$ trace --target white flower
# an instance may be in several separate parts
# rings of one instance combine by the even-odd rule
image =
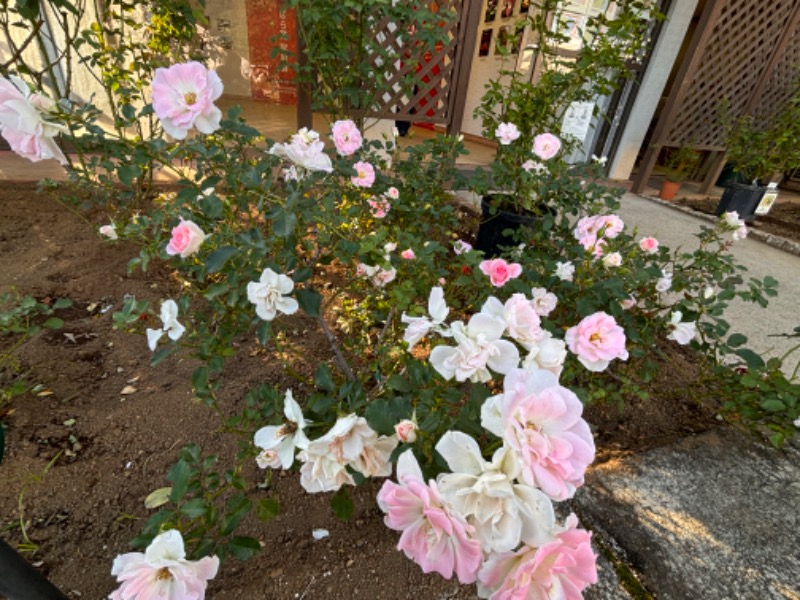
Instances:
[[[539,546],[550,541],[555,519],[551,500],[543,493],[534,487],[513,483],[521,471],[517,456],[505,446],[496,451],[490,464],[483,459],[479,445],[473,438],[459,431],[447,431],[436,445],[436,450],[445,460],[453,472],[437,477],[437,484],[442,497],[475,528],[475,534],[485,552],[506,552],[515,550],[520,542],[533,546]]]
[[[522,346],[527,349],[533,345],[545,335],[541,327],[541,320],[534,307],[533,303],[526,298],[523,294],[515,293],[503,305],[496,297],[489,297],[482,307],[480,312],[491,315],[505,322],[508,335]]]
[[[100,234],[112,240],[118,240],[118,235],[115,226],[112,222],[112,224],[100,226],[98,230]]]
[[[656,291],[663,293],[668,291],[672,285],[672,273],[669,271],[662,271],[662,277],[657,280],[655,287]]]
[[[520,137],[521,134],[516,125],[512,123],[500,123],[495,131],[495,135],[501,145],[508,145]]]
[[[399,441],[405,443],[414,443],[417,438],[417,433],[418,427],[414,419],[404,419],[397,423],[394,427],[396,435]]]
[[[546,170],[546,167],[543,163],[530,159],[526,161],[521,165],[522,169],[529,173],[533,172],[534,173],[539,174]]]
[[[431,318],[423,317],[410,317],[405,313],[403,313],[400,320],[408,325],[404,334],[404,339],[408,344],[409,351],[432,329],[436,328],[440,329],[448,315],[450,310],[445,303],[442,288],[437,286],[432,288],[429,295],[428,306],[428,312]]]
[[[603,256],[602,262],[605,267],[610,268],[617,267],[621,266],[622,262],[622,255],[618,252],[614,252]]]
[[[673,340],[682,345],[688,345],[697,333],[696,322],[681,322],[683,316],[681,311],[673,311],[671,314],[671,319],[670,326],[673,330],[667,335],[667,339]]]
[[[541,316],[547,316],[557,307],[557,298],[554,293],[549,292],[544,288],[532,288],[532,297],[531,302],[536,313]]]
[[[287,470],[294,463],[295,448],[304,449],[308,447],[309,441],[303,430],[306,424],[299,404],[294,399],[290,389],[285,392],[284,407],[284,415],[286,420],[281,426],[267,426],[260,429],[255,433],[254,443],[264,451],[256,460],[261,468],[277,468],[275,457],[272,453],[277,453],[278,465]]]
[[[740,219],[738,212],[734,211],[730,211],[723,213],[722,218],[726,224],[730,229],[737,229],[745,223]]]
[[[506,327],[504,320],[482,312],[473,315],[466,327],[460,320],[451,326],[451,331],[458,347],[438,346],[430,353],[430,363],[438,373],[448,380],[454,377],[458,381],[486,382],[492,378],[487,366],[499,373],[506,373],[519,364],[519,354],[516,346],[511,342],[500,339]]]
[[[330,159],[324,152],[324,142],[320,141],[318,133],[303,127],[299,132],[293,135],[290,143],[274,144],[268,153],[288,159],[296,166],[311,171],[333,172],[333,167]]]
[[[575,267],[572,262],[566,261],[568,262],[558,262],[556,267],[555,276],[565,281],[572,281],[574,276]]]
[[[166,333],[171,340],[176,341],[182,336],[185,331],[185,327],[177,321],[178,309],[177,305],[174,300],[168,299],[162,303],[161,308],[160,315],[163,325],[163,329],[146,329],[146,334],[149,348],[154,352],[158,342],[162,336]]]
[[[256,314],[263,320],[270,321],[274,319],[279,311],[285,314],[294,314],[300,307],[295,299],[285,296],[293,291],[294,283],[290,278],[285,275],[276,273],[269,268],[265,268],[258,282],[250,282],[247,286],[247,297],[250,302],[256,305]]]
[[[473,249],[472,245],[469,243],[460,239],[453,243],[453,249],[456,254],[460,254],[468,252]]]
[[[712,298],[717,294],[716,290],[712,287],[711,286],[707,286],[704,291],[703,294],[704,299],[708,300]]]
[[[529,348],[529,353],[524,359],[521,366],[524,369],[530,371],[537,370],[544,370],[549,371],[558,376],[560,376],[567,353],[566,344],[564,341],[554,337],[550,332],[544,330],[544,337]]]
[[[732,234],[733,241],[738,241],[746,238],[748,234],[748,230],[745,224],[743,222]]]
[[[793,425],[798,428],[800,428],[800,417],[793,422]]]
[[[607,157],[605,156],[599,157],[593,154],[592,153],[592,158],[591,156],[592,161],[597,163],[602,166],[603,165],[605,165],[607,161]]]
[[[372,283],[377,287],[383,287],[387,284],[395,279],[396,275],[396,269],[393,267],[387,270],[381,267],[368,265],[360,262],[357,266],[356,271],[357,276],[369,278]]]

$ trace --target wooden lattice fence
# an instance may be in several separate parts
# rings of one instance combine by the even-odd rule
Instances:
[[[643,189],[654,168],[660,149],[665,146],[689,145],[697,149],[710,151],[701,191],[707,191],[717,178],[724,164],[725,148],[718,112],[721,101],[728,99],[732,116],[750,114],[763,123],[788,100],[797,81],[800,58],[800,0],[708,0],[652,137],[652,142],[645,155],[632,189],[637,192]]]

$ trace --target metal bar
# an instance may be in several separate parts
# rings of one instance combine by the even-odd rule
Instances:
[[[676,112],[689,89],[693,77],[696,72],[703,55],[703,51],[711,36],[714,25],[718,19],[726,0],[708,0],[699,21],[698,26],[673,84],[671,93],[662,111],[652,137],[652,142],[645,156],[651,160],[644,160],[640,167],[631,189],[635,193],[641,192],[648,180],[655,165],[658,151],[664,144],[668,129],[673,123]]]
[[[0,593],[10,600],[69,600],[54,586],[37,570],[24,559],[4,541],[0,538]]]

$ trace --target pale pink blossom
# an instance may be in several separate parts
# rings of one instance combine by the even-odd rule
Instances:
[[[447,504],[442,500],[435,482],[425,484],[421,470],[411,450],[407,450],[398,457],[397,468],[398,483],[386,480],[377,495],[378,505],[386,515],[384,522],[391,529],[402,532],[398,545],[408,558],[419,564],[424,573],[436,572],[449,580],[455,574],[461,583],[467,584],[475,582],[482,560],[480,542],[473,537],[473,527],[468,524],[463,516],[450,510]]]
[[[737,229],[744,224],[739,215],[737,211],[729,211],[722,214],[721,220],[725,222],[729,229]]]
[[[547,316],[557,307],[557,298],[554,293],[549,292],[544,288],[532,288],[532,297],[531,302],[536,313],[542,316]]]
[[[0,75],[0,133],[15,153],[34,162],[54,158],[62,164],[68,164],[67,159],[55,140],[55,136],[65,130],[64,126],[46,120],[47,115],[55,108],[55,102],[39,94],[31,94],[28,86],[23,80],[12,75],[8,79]]]
[[[368,188],[372,186],[375,181],[375,170],[372,164],[364,161],[360,161],[352,165],[356,172],[356,175],[351,177],[351,182],[358,187]]]
[[[544,331],[541,326],[541,320],[539,315],[536,311],[532,302],[527,299],[524,294],[514,293],[503,305],[495,297],[489,297],[482,308],[481,312],[490,314],[505,321],[507,334],[527,350],[544,337]]]
[[[98,230],[100,234],[112,240],[117,240],[118,236],[115,225],[113,224],[105,225],[101,226]]]
[[[395,200],[399,199],[399,190],[395,187],[391,186],[393,187],[388,188],[388,189],[385,195],[389,198],[393,200]]]
[[[516,125],[512,123],[500,123],[495,131],[495,135],[498,141],[501,145],[508,145],[520,137],[521,134]]]
[[[449,335],[442,326],[450,310],[447,306],[444,297],[442,287],[433,287],[430,292],[428,303],[428,312],[431,318],[425,317],[413,317],[409,316],[404,312],[401,317],[401,322],[408,325],[404,334],[404,339],[408,344],[409,352],[431,329],[445,335]]]
[[[264,453],[274,451],[279,459],[278,466],[287,469],[291,467],[294,461],[296,448],[304,449],[308,447],[309,441],[304,432],[306,423],[300,407],[290,389],[285,392],[284,405],[284,422],[278,426],[271,425],[260,428],[254,435],[254,444],[263,450],[260,456],[267,465],[262,467],[262,462],[257,459],[261,468],[271,467],[276,468],[272,455]]]
[[[362,136],[355,123],[351,120],[337,120],[332,127],[332,135],[335,146],[339,155],[344,156],[349,156],[356,152],[362,146],[363,140]]]
[[[324,151],[324,142],[319,140],[319,133],[303,128],[296,133],[292,135],[290,143],[275,144],[270,148],[269,154],[289,159],[294,164],[293,179],[302,179],[302,173],[298,172],[296,166],[309,171],[321,171],[329,173],[333,171],[331,159]]]
[[[613,252],[603,256],[602,260],[603,264],[606,268],[613,268],[621,266],[623,261],[621,254],[618,252]]]
[[[546,170],[546,167],[543,163],[529,159],[524,162],[521,166],[522,169],[529,173],[534,173],[539,174]]]
[[[515,552],[491,554],[478,573],[478,597],[492,600],[583,600],[582,592],[588,585],[597,583],[596,557],[591,548],[591,533],[577,528],[577,517],[573,514],[567,518],[564,527],[554,533],[553,540],[538,547],[523,546]]]
[[[277,316],[278,312],[289,315],[294,314],[299,309],[299,303],[295,299],[288,296],[294,289],[294,281],[286,275],[276,273],[269,268],[265,268],[258,282],[248,282],[246,289],[248,300],[256,306],[256,313],[259,318],[270,322]]]
[[[678,344],[685,345],[689,344],[697,335],[697,327],[696,322],[682,322],[683,315],[681,311],[673,311],[671,314],[671,320],[669,326],[671,330],[666,338],[677,342]]]
[[[596,215],[580,218],[573,233],[576,239],[580,240],[588,236],[595,237],[604,237],[610,239],[616,238],[620,232],[624,229],[624,222],[616,215]]]
[[[484,460],[480,447],[474,439],[461,431],[447,431],[437,443],[435,449],[446,462],[452,472],[439,475],[436,481],[442,497],[475,528],[475,537],[480,541],[484,553],[511,551],[517,548],[521,542],[532,545],[545,543],[551,539],[555,521],[552,501],[539,489],[516,482],[520,471],[520,463],[514,452],[505,445],[495,451],[490,462]]]
[[[652,237],[644,237],[639,242],[640,249],[646,253],[653,254],[657,252],[659,247],[659,243],[657,239]]]
[[[571,352],[577,355],[580,362],[591,371],[598,372],[606,369],[611,360],[616,359],[627,360],[629,354],[625,348],[626,340],[623,328],[617,324],[613,317],[604,312],[598,312],[586,317],[577,325],[567,330],[565,340]]]
[[[363,263],[359,263],[356,268],[356,276],[368,278],[376,287],[385,287],[385,285],[394,280],[396,276],[396,269],[393,267],[389,269],[382,268],[384,267],[368,265]]]
[[[548,160],[554,157],[559,151],[561,147],[561,143],[558,137],[550,133],[543,133],[534,137],[533,153],[542,160]]]
[[[210,71],[199,62],[192,61],[187,63],[179,63],[166,68],[157,68],[152,84],[152,100],[153,109],[167,133],[179,140],[186,138],[189,130],[193,127],[206,134],[211,134],[219,128],[222,115],[220,109],[213,104],[223,93],[223,85],[216,72]]]
[[[366,201],[370,207],[373,217],[378,218],[385,218],[391,208],[391,204],[383,197],[378,198],[371,198]]]
[[[206,237],[204,232],[194,222],[181,219],[179,224],[171,230],[171,238],[166,248],[166,253],[171,256],[178,255],[185,258],[197,252]]]
[[[201,558],[197,561],[186,560],[183,540],[179,531],[173,529],[157,535],[143,553],[136,552],[119,555],[115,558],[111,573],[120,584],[119,588],[109,595],[109,600],[153,600],[158,599],[181,600],[204,600],[207,582],[216,576],[219,566],[219,559],[215,556]]]
[[[416,258],[415,254],[413,250],[409,248],[410,249],[403,250],[400,255],[404,260],[413,260]]]
[[[399,441],[403,443],[414,443],[417,438],[417,433],[418,427],[414,420],[409,419],[405,419],[394,425],[396,435]]]
[[[733,241],[738,241],[746,238],[748,234],[748,228],[743,222],[732,234]]]
[[[602,238],[598,238],[594,235],[588,234],[578,241],[584,248],[588,252],[592,253],[595,258],[599,258],[604,255],[607,244],[606,240]]]
[[[454,252],[459,255],[468,252],[473,249],[472,245],[465,241],[460,239],[453,243],[453,248]]]
[[[658,279],[655,285],[656,291],[663,293],[667,292],[671,288],[673,275],[670,271],[662,270],[662,277]]]
[[[484,312],[473,314],[467,326],[460,321],[454,322],[449,330],[458,346],[454,347],[441,345],[432,350],[429,360],[434,369],[447,380],[454,378],[458,381],[485,382],[491,380],[490,368],[503,375],[519,365],[519,351],[512,342],[500,339],[507,327],[503,319]]]
[[[583,484],[586,468],[594,460],[595,446],[589,426],[582,417],[583,405],[575,394],[559,384],[557,376],[548,371],[529,371],[515,368],[505,376],[503,394],[487,398],[481,410],[482,426],[502,439],[514,452],[522,464],[520,478],[525,484],[538,487],[553,500],[564,500],[573,496],[577,488]]]
[[[530,347],[527,356],[522,360],[521,368],[529,371],[538,370],[543,370],[548,371],[559,377],[563,369],[563,365],[567,355],[566,345],[564,341],[554,337],[549,331],[544,331],[543,337]]]
[[[637,303],[637,299],[633,296],[629,296],[629,297],[620,301],[620,305],[623,310],[628,310],[634,307]]]
[[[505,260],[501,258],[485,260],[480,263],[479,267],[482,272],[489,277],[492,285],[496,287],[501,287],[510,279],[516,278],[520,276],[522,272],[522,266],[517,263],[509,263]]]
[[[556,268],[554,275],[563,281],[573,281],[575,269],[575,267],[573,263],[569,261],[565,262],[557,262]]]

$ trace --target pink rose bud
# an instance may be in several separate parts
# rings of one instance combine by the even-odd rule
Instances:
[[[481,271],[490,278],[492,285],[496,287],[501,287],[510,279],[519,277],[522,272],[522,268],[520,264],[516,263],[508,263],[502,258],[482,261],[479,266]]]
[[[641,250],[647,253],[652,254],[657,252],[659,245],[658,240],[652,237],[647,237],[640,240],[639,243]]]
[[[102,235],[112,240],[117,240],[118,236],[114,224],[106,225],[100,227],[98,231]]]
[[[401,257],[406,260],[411,260],[415,259],[415,254],[413,250],[411,249],[407,249],[401,252]]]
[[[394,426],[396,434],[401,443],[414,443],[417,438],[417,425],[411,420],[405,419]]]
[[[166,248],[167,254],[172,255],[179,254],[183,259],[195,253],[199,248],[205,238],[205,234],[195,223],[181,219],[181,223],[172,230],[172,237]]]

